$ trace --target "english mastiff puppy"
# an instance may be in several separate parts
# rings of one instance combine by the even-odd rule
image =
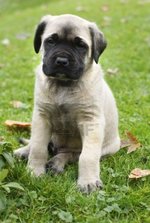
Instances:
[[[46,169],[50,169],[55,174],[63,172],[65,165],[78,159],[78,177],[77,184],[81,191],[88,193],[102,186],[102,182],[100,178],[100,158],[105,155],[114,153],[120,149],[120,140],[118,130],[118,117],[116,103],[112,93],[103,76],[103,72],[98,62],[100,56],[106,47],[106,41],[103,34],[94,23],[88,21],[77,16],[68,14],[64,15],[54,16],[48,15],[43,17],[36,30],[34,41],[34,48],[36,53],[41,53],[41,62],[36,71],[36,77],[34,99],[34,104],[31,135],[30,141],[28,145],[15,151],[15,155],[22,157],[28,157],[28,167],[36,177],[45,173]],[[48,147],[49,141],[52,150],[57,151],[53,157],[48,161]]]

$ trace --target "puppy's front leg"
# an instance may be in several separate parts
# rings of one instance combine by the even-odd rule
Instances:
[[[104,119],[102,118],[95,121],[82,123],[80,126],[82,142],[82,150],[81,154],[79,158],[79,168],[78,185],[81,191],[87,193],[88,193],[97,189],[96,188],[102,187],[102,183],[99,176],[100,172],[99,163],[101,155],[103,138],[104,138]]]
[[[28,164],[28,168],[37,176],[41,175],[41,174],[45,173],[45,165],[47,161],[48,157],[48,144],[50,140],[50,126],[46,117],[42,115],[37,111],[35,111],[33,115],[32,124],[32,129],[30,143],[30,150]]]

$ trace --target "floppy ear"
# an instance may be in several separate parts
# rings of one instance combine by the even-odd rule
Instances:
[[[96,25],[94,24],[93,24],[89,27],[92,41],[92,58],[96,61],[94,62],[98,63],[99,56],[100,56],[106,47],[107,45],[107,43],[102,32],[100,32],[100,31]]]
[[[43,40],[41,40],[43,32],[44,32],[46,26],[46,22],[41,22],[37,27],[36,32],[35,30],[34,43],[34,49],[36,53],[38,53],[40,49],[41,45],[41,41]]]
[[[34,48],[36,53],[38,53],[40,49],[42,41],[42,36],[46,27],[48,20],[53,16],[48,15],[46,16],[44,16],[41,20],[41,21],[37,27],[35,32],[34,41]]]

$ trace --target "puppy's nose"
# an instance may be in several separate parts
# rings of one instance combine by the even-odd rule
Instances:
[[[55,61],[55,64],[58,66],[64,66],[65,67],[69,65],[69,61],[68,58],[62,57],[57,57]]]

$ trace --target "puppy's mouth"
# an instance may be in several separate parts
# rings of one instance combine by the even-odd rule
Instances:
[[[50,79],[51,78],[56,80],[65,81],[71,81],[73,82],[79,80],[80,77],[83,72],[83,68],[78,67],[78,69],[76,69],[75,65],[71,65],[71,69],[68,65],[67,67],[63,66],[58,66],[58,65],[56,66],[52,64],[54,63],[46,64],[44,62],[43,67],[43,71],[46,76]]]
[[[65,81],[63,82],[68,81],[77,81],[77,79],[68,78],[65,74],[57,73],[58,74],[54,74],[48,75],[49,79],[57,80],[61,81]]]

